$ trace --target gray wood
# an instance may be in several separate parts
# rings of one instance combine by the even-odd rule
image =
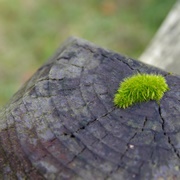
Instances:
[[[134,180],[155,179],[180,179],[180,77],[170,74],[166,72],[121,55],[101,48],[84,40],[74,38],[70,38],[64,44],[47,63],[40,68],[34,75],[13,97],[9,103],[0,111],[0,179],[83,179],[88,180],[103,179]],[[148,102],[135,105],[126,109],[122,109],[114,107],[113,102],[113,97],[122,79],[138,72],[162,74],[166,79],[171,90],[166,93],[161,101],[160,105],[153,101]]]
[[[156,66],[165,70],[168,71],[175,73],[180,74],[180,58],[179,60],[180,54],[180,0],[177,1],[177,2],[169,13],[167,17],[161,26],[150,44],[140,57],[139,59],[143,62]]]

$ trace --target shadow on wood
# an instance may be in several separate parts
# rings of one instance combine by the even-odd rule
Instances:
[[[32,78],[14,95],[9,104],[0,111],[0,179],[80,179],[123,179],[128,180],[135,179],[139,180],[164,178],[176,179],[180,179],[180,90],[180,77],[168,73],[156,68],[101,48],[84,40],[74,38],[70,38],[64,44],[48,62],[38,70]],[[113,96],[123,78],[140,72],[147,73],[161,73],[166,79],[170,89],[164,96],[159,106],[155,101],[138,104],[124,110],[113,106]]]

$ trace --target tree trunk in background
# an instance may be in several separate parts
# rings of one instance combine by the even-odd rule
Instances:
[[[30,179],[34,180],[45,179],[51,180],[56,179],[71,179],[98,180],[111,179],[124,180],[167,179],[180,180],[180,96],[179,92],[180,86],[180,77],[172,75],[166,72],[96,46],[90,43],[80,39],[70,38],[47,63],[38,70],[35,74],[14,96],[9,103],[0,113],[0,179]],[[122,109],[114,107],[113,98],[119,84],[124,78],[136,73],[142,73],[157,73],[161,74],[165,77],[170,88],[170,91],[166,92],[159,106],[156,102],[152,101],[135,105],[126,109]]]
[[[178,1],[172,9],[162,25],[152,41],[147,49],[141,56],[140,59],[143,62],[156,66],[165,70],[179,74],[180,74],[180,1]]]

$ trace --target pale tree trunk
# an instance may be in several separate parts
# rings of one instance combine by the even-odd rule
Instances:
[[[148,48],[143,53],[140,58],[141,61],[158,67],[164,69],[164,70],[180,74],[180,1],[178,1],[172,9],[162,25],[150,44]]]

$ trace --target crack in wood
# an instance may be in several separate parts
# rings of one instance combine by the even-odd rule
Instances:
[[[162,123],[162,128],[164,136],[167,138],[168,145],[169,143],[173,151],[176,155],[178,158],[179,159],[180,159],[180,155],[178,151],[172,142],[170,136],[167,135],[165,128],[165,120],[162,115],[162,111],[160,105],[159,106],[159,113]]]
[[[79,133],[80,130],[84,130],[85,128],[99,119],[105,117],[110,114],[110,113],[116,109],[116,107],[113,107],[111,110],[99,117],[94,119],[95,120],[90,121],[86,124],[82,126],[73,133]]]
[[[122,160],[128,151],[130,147],[130,143],[132,139],[133,140],[137,134],[139,132],[135,132],[133,136],[131,137],[126,145],[126,149],[124,153],[122,154],[120,159]]]
[[[142,131],[144,131],[145,126],[148,120],[146,115],[143,125],[143,126],[141,130]]]

